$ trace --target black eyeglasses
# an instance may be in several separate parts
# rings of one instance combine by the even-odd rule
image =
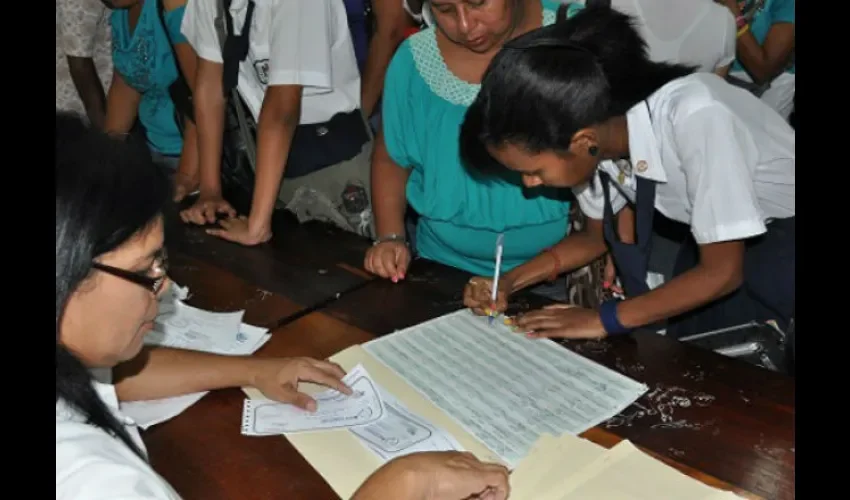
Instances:
[[[147,289],[156,295],[160,292],[167,279],[168,261],[167,253],[164,247],[155,258],[152,269],[158,276],[152,277],[145,274],[130,271],[94,262],[92,266],[96,269]]]

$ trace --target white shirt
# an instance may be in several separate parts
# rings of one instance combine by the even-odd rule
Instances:
[[[774,110],[745,90],[733,86],[712,73],[695,73],[666,84],[646,101],[637,104],[627,112],[631,171],[622,176],[624,183],[610,188],[612,206],[616,213],[626,204],[624,195],[634,202],[637,175],[657,182],[655,208],[669,218],[689,225],[697,243],[702,244],[748,238],[764,233],[770,219],[795,216],[795,132]],[[579,203],[586,216],[602,220],[604,200],[598,174],[593,179],[594,189],[586,185],[573,188]],[[620,170],[613,161],[602,161],[598,167],[608,173],[615,184],[619,184]]]
[[[257,121],[266,90],[271,85],[303,85],[300,124],[325,123],[337,113],[354,111],[360,107],[360,77],[344,4],[341,0],[254,0],[255,4],[249,38],[249,54],[239,67],[238,90]],[[217,15],[217,0],[189,0],[185,10],[181,31],[199,56],[207,61],[223,63],[220,43],[214,22]],[[233,17],[234,31],[240,33],[246,17],[248,0],[233,0],[230,10]]]
[[[56,500],[179,500],[179,495],[152,469],[148,463],[140,458],[119,439],[96,427],[85,423],[85,417],[61,399],[56,405]],[[99,396],[120,422],[124,424],[127,431],[139,448],[145,453],[145,448],[138,431],[132,420],[120,413],[118,400],[114,387],[111,383],[111,370],[91,370],[96,379],[93,384]]]
[[[696,66],[701,71],[711,72],[731,64],[736,56],[736,37],[737,31],[734,17],[727,8],[710,0],[612,0],[611,4],[612,8],[638,18],[636,28],[647,44],[650,59],[659,62],[671,62]]]

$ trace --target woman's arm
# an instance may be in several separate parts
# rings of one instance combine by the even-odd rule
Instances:
[[[640,327],[690,311],[728,295],[739,288],[743,280],[744,241],[730,241],[700,246],[700,259],[697,266],[648,293],[626,300],[618,304],[617,313],[621,324],[627,327]]]
[[[113,77],[107,98],[107,113],[104,128],[108,133],[115,134],[124,134],[129,133],[133,126],[138,113],[138,109],[141,98],[141,94],[127,84],[119,72],[115,71]]]
[[[383,130],[379,132],[375,140],[371,168],[372,207],[375,216],[376,234],[378,238],[392,234],[405,235],[404,217],[407,205],[406,192],[407,181],[410,175],[410,169],[401,167],[392,160],[387,152],[384,140]]]
[[[412,23],[404,9],[400,0],[373,0],[373,11],[375,15],[375,30],[370,42],[362,80],[361,108],[366,118],[371,116],[382,94],[385,74],[390,61],[396,49],[403,40],[405,31]]]
[[[789,62],[795,46],[795,26],[793,22],[783,22],[775,22],[769,30],[763,44],[760,44],[750,30],[746,29],[737,39],[737,54],[738,60],[757,85],[769,82],[784,71]],[[726,4],[736,18],[741,14],[736,0],[726,0]]]
[[[225,111],[225,100],[223,88],[223,64],[199,58],[193,88],[193,97],[196,118],[198,139],[200,193],[202,198],[216,198],[221,196],[221,181],[220,174]]]
[[[510,294],[541,282],[556,273],[577,269],[593,261],[603,255],[606,250],[602,228],[602,220],[587,218],[587,225],[583,231],[568,235],[552,248],[552,252],[556,255],[557,259],[548,252],[542,254],[505,274],[505,281],[510,285]]]
[[[104,127],[106,112],[106,97],[92,57],[80,57],[66,56],[71,78],[85,108],[87,117],[92,125],[100,130]]]

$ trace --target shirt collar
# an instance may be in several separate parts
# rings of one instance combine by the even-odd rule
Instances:
[[[667,182],[667,177],[661,161],[659,142],[656,136],[656,130],[650,113],[649,100],[640,102],[627,111],[626,115],[629,138],[630,159],[633,170],[636,175],[658,182]]]

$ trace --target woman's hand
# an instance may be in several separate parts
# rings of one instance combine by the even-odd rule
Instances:
[[[174,194],[173,198],[175,203],[179,203],[187,196],[196,191],[199,185],[199,180],[197,176],[182,173],[178,170],[175,174],[173,179],[174,183]]]
[[[385,241],[370,248],[367,252],[364,261],[364,266],[367,271],[383,278],[391,279],[394,283],[404,279],[406,273],[411,259],[410,251],[407,245],[399,241]]]
[[[207,196],[202,193],[198,200],[190,207],[180,212],[180,216],[183,222],[203,225],[215,223],[219,214],[222,214],[229,218],[234,218],[237,214],[234,208],[220,195]]]
[[[365,482],[354,496],[353,500],[368,500],[390,498],[426,500],[467,500],[471,499],[494,500],[506,500],[509,494],[509,471],[502,465],[481,462],[470,452],[432,452],[416,453],[392,460],[376,472]]]
[[[515,322],[517,331],[523,332],[530,338],[543,338],[558,337],[574,339],[603,338],[606,334],[598,312],[593,310],[566,304],[555,304],[518,316]]]
[[[465,284],[463,295],[464,305],[469,308],[477,315],[486,315],[503,313],[508,308],[508,301],[513,285],[511,281],[504,278],[500,279],[497,294],[496,301],[492,301],[492,290],[493,282],[492,278],[484,277],[473,277]]]
[[[252,228],[247,216],[238,216],[218,221],[222,229],[208,229],[206,233],[229,241],[247,246],[252,246],[264,243],[271,239],[272,235],[271,229],[267,226],[262,226],[256,229]]]
[[[292,404],[308,411],[316,411],[316,401],[308,395],[298,391],[298,383],[303,382],[312,382],[326,386],[345,394],[351,394],[351,389],[340,380],[345,376],[345,371],[335,363],[303,357],[298,358],[258,359],[254,372],[251,378],[253,387],[259,390],[268,398],[280,402]]]

